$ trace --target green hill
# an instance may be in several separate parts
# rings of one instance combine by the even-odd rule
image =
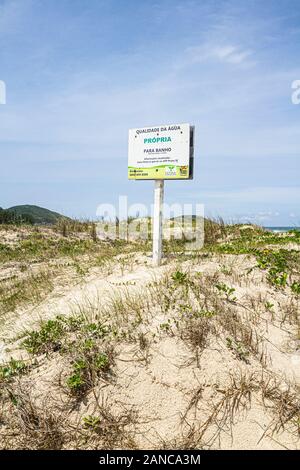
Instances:
[[[27,219],[32,221],[32,223],[37,224],[55,224],[60,218],[64,218],[64,216],[56,212],[38,206],[32,205],[20,205],[18,206],[14,206],[7,209],[9,212],[13,212],[15,214],[19,217],[23,217]]]

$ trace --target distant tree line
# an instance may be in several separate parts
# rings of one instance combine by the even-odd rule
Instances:
[[[16,225],[24,224],[28,224],[33,225],[34,223],[34,217],[29,214],[23,213],[25,214],[17,214],[16,212],[9,210],[7,210],[0,208],[0,224],[18,224]]]

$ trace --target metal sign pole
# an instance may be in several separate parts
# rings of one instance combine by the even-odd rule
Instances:
[[[153,225],[153,262],[154,266],[159,266],[161,262],[162,254],[162,228],[163,210],[164,188],[164,180],[155,180],[154,195],[154,202]]]

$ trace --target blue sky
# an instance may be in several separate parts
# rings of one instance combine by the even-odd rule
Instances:
[[[206,215],[220,215],[230,220],[256,221],[265,225],[300,225],[300,105],[291,104],[292,82],[300,78],[300,2],[296,0],[277,1],[173,0],[150,1],[115,0],[0,0],[0,80],[5,81],[7,89],[7,105],[0,105],[0,207],[27,203],[41,205],[71,216],[94,217],[99,203],[116,203],[119,194],[128,195],[130,203],[152,203],[153,182],[127,181],[127,137],[129,128],[167,123],[190,122],[196,126],[195,177],[193,181],[165,182],[165,198],[167,203],[204,203]]]

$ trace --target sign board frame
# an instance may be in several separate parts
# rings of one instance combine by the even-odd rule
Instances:
[[[187,123],[178,124],[154,126],[145,128],[130,129],[128,141],[128,179],[133,180],[189,180],[193,179],[194,160],[194,127]]]
[[[194,150],[195,128],[189,124],[184,124],[157,126],[146,128],[130,129],[128,143],[128,179],[133,180],[154,180],[154,202],[153,225],[153,238],[152,257],[154,266],[160,266],[162,257],[162,226],[163,216],[164,180],[189,180],[193,179],[194,173]],[[163,147],[160,147],[162,143],[167,145]]]

